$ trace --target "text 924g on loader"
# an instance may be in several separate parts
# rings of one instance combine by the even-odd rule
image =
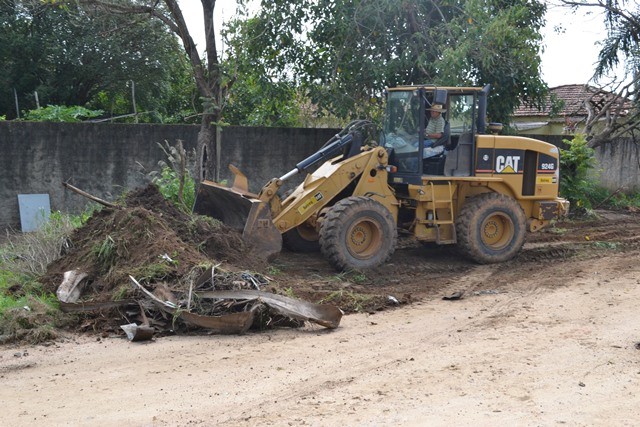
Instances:
[[[398,230],[412,234],[417,240],[442,244],[457,244],[463,253],[479,263],[501,262],[515,257],[523,246],[527,230],[535,232],[568,212],[569,202],[558,197],[559,179],[559,149],[553,145],[535,139],[487,133],[485,122],[488,88],[462,87],[441,87],[424,85],[388,88],[384,126],[375,143],[365,141],[366,121],[354,121],[318,151],[281,177],[272,179],[256,194],[249,192],[247,178],[233,166],[235,180],[231,189],[210,181],[203,181],[199,187],[194,212],[215,217],[243,232],[243,238],[257,253],[267,258],[279,252],[283,243],[293,251],[311,251],[319,249],[330,263],[339,270],[372,268],[385,263],[396,249]],[[425,131],[428,121],[427,109],[436,102],[445,108],[445,132],[435,145],[444,145],[443,153],[423,160]],[[283,183],[298,173],[305,173],[320,164],[291,194],[283,198],[277,194]]]

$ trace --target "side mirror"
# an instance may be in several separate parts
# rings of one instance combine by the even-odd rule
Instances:
[[[434,95],[434,103],[444,105],[446,105],[447,97],[448,93],[447,90],[443,89],[436,89]]]

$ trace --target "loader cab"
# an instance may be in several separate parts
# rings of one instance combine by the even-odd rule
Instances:
[[[484,131],[484,117],[486,113],[486,96],[489,89],[425,86],[407,86],[389,89],[387,93],[387,106],[381,141],[389,153],[389,163],[398,169],[389,175],[390,184],[421,184],[423,175],[471,176],[473,172],[475,135]],[[441,104],[447,110],[442,114],[446,128],[441,143],[444,148],[440,154],[427,158],[423,158],[426,127],[430,116],[428,109],[434,104]]]

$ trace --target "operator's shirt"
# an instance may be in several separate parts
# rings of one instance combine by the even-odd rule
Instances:
[[[426,135],[440,133],[444,133],[444,131],[445,121],[441,114],[440,116],[436,118],[432,117],[430,118],[427,126],[425,132]]]
[[[436,118],[431,117],[429,121],[425,130],[425,135],[440,133],[444,133],[445,119],[441,115]],[[424,142],[423,158],[427,158],[435,156],[441,154],[444,150],[444,146],[432,147],[435,142],[436,141],[427,137]]]

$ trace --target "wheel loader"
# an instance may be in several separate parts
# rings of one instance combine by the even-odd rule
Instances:
[[[200,183],[193,212],[214,217],[241,231],[244,239],[257,255],[269,258],[280,252],[283,242],[290,250],[306,252],[317,250],[338,270],[363,270],[378,266],[389,260],[397,245],[398,234],[411,235],[419,241],[458,245],[462,253],[479,263],[492,263],[506,261],[516,256],[523,246],[527,231],[537,231],[568,212],[570,202],[558,197],[559,179],[559,149],[552,144],[524,137],[498,135],[500,124],[487,124],[485,120],[489,87],[438,87],[433,84],[387,88],[386,112],[382,131],[372,139],[368,121],[353,121],[319,150],[279,178],[273,178],[256,194],[249,192],[247,176],[231,165],[235,178],[231,188],[209,181]],[[429,119],[428,110],[433,104],[440,104],[444,110],[445,130],[433,146],[442,146],[440,154],[425,159],[425,129]],[[286,197],[278,194],[284,183],[299,173],[307,173],[303,182]]]

